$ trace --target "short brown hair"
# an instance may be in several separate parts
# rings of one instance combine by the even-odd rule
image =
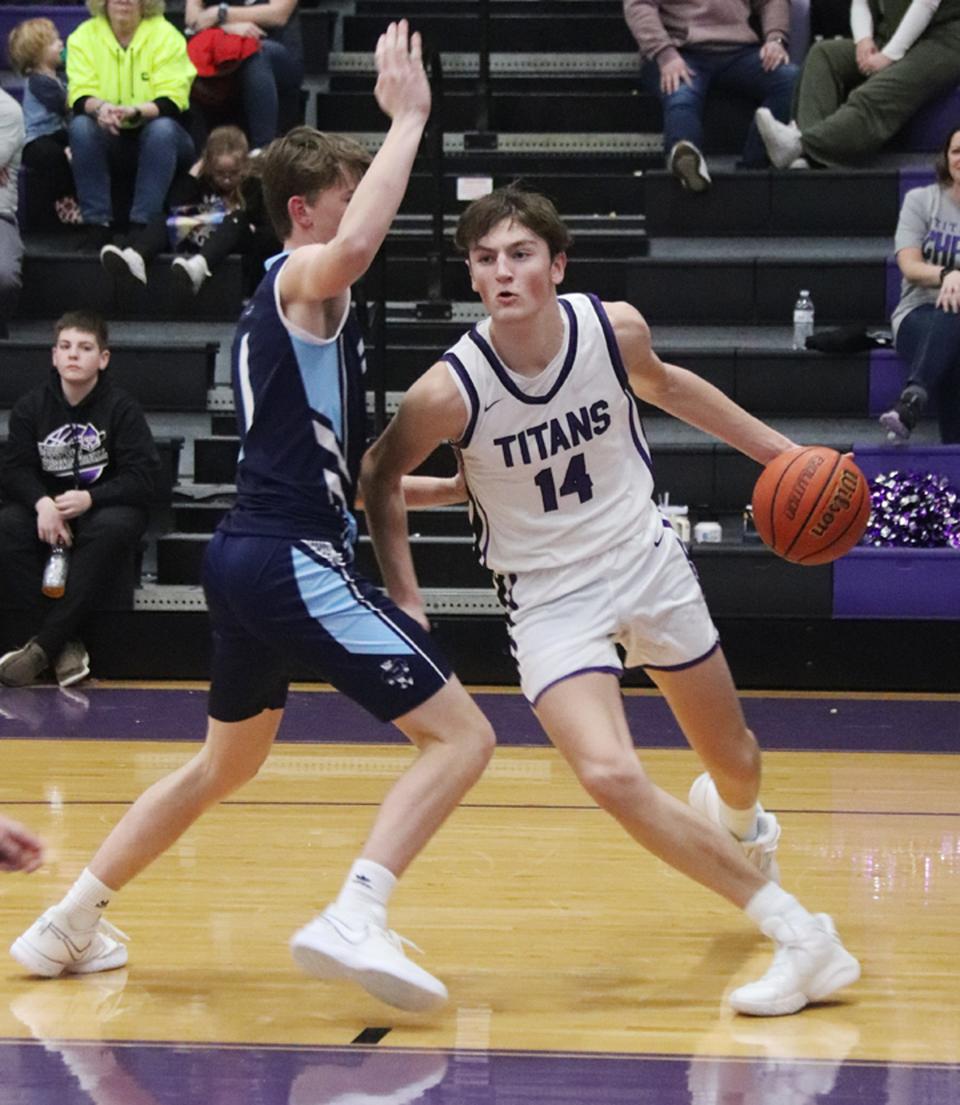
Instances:
[[[285,136],[273,141],[260,156],[260,165],[265,207],[278,237],[282,241],[291,234],[292,224],[287,207],[290,197],[303,195],[311,204],[319,193],[335,185],[362,178],[372,159],[368,151],[356,141],[341,135],[324,133],[306,125],[292,128]]]
[[[60,333],[67,329],[75,329],[95,336],[99,349],[104,350],[108,348],[109,337],[107,324],[104,318],[96,312],[81,309],[66,312],[54,323],[54,336],[55,342],[59,340]]]
[[[571,234],[550,199],[543,194],[511,184],[475,200],[461,214],[455,233],[455,244],[465,255],[499,223],[505,220],[517,221],[547,243],[551,258],[568,250],[572,241]]]
[[[941,186],[946,187],[952,183],[952,178],[949,167],[949,150],[955,136],[960,130],[960,126],[954,126],[947,135],[944,142],[935,159],[934,166],[937,181]]]
[[[8,34],[8,54],[14,70],[22,75],[29,73],[38,63],[43,50],[58,37],[59,33],[53,22],[47,18],[33,18],[18,23]]]

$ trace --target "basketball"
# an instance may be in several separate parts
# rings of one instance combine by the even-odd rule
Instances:
[[[853,460],[828,447],[812,446],[789,450],[779,455],[765,467],[756,483],[752,498],[754,522],[761,539],[781,557],[800,565],[818,565],[832,562],[850,551],[862,538],[869,520],[871,505],[868,481]]]

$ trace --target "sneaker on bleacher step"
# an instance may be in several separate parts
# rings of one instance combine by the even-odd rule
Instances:
[[[122,248],[112,244],[104,245],[100,252],[100,259],[103,266],[113,277],[122,279],[131,277],[143,285],[147,284],[146,266],[143,258],[136,250],[129,246]]]
[[[194,294],[198,293],[203,284],[211,275],[206,259],[200,254],[195,254],[191,256],[178,256],[173,260],[171,268],[175,281],[182,290]]]
[[[77,640],[67,641],[54,661],[54,672],[58,683],[61,688],[67,688],[81,681],[89,675],[90,671],[89,655],[83,643]]]
[[[75,930],[69,923],[66,910],[59,905],[50,908],[13,943],[10,949],[11,956],[32,974],[44,977],[57,977],[63,974],[86,974],[123,967],[127,961],[126,935],[102,918],[93,929]]]
[[[757,817],[757,835],[751,840],[738,840],[746,858],[768,879],[779,884],[780,874],[775,855],[781,834],[781,830],[775,815],[759,807]],[[704,772],[694,780],[688,796],[689,805],[715,824],[724,827],[720,815],[720,799],[714,782],[709,774]]]
[[[685,189],[695,193],[702,193],[710,187],[711,179],[705,159],[699,149],[690,141],[682,140],[675,144],[671,150],[668,162],[669,169]]]
[[[730,1005],[738,1012],[755,1016],[782,1016],[797,1012],[812,1002],[822,1001],[860,977],[860,963],[842,945],[831,918],[826,914],[817,914],[800,928],[782,917],[771,917],[760,927],[777,945],[772,964],[760,979],[735,989],[729,996]]]
[[[391,931],[370,923],[358,928],[347,923],[332,906],[294,934],[289,943],[294,962],[306,973],[325,980],[347,980],[355,982],[372,995],[387,1004],[409,1011],[428,1011],[446,1002],[447,990],[442,982],[408,959],[401,944],[410,943]]]
[[[0,685],[10,687],[23,687],[34,683],[47,668],[49,661],[45,650],[31,638],[24,646],[6,653],[0,659]]]
[[[790,167],[804,155],[801,139],[801,133],[795,122],[784,124],[775,118],[769,108],[761,107],[755,111],[755,122],[771,163],[775,168],[784,169]]]
[[[916,385],[910,385],[903,390],[893,408],[883,413],[879,419],[880,423],[888,432],[888,441],[904,441],[908,440],[916,426],[927,400],[926,390]]]

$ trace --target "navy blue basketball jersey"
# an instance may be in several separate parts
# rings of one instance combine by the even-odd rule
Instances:
[[[232,379],[241,445],[238,469],[236,503],[219,528],[229,534],[263,535],[332,541],[344,549],[356,540],[356,524],[353,514],[359,468],[367,439],[364,385],[365,359],[360,327],[349,298],[335,336],[322,340],[302,330],[282,315],[276,284],[288,254],[275,257],[239,321],[232,349]]]

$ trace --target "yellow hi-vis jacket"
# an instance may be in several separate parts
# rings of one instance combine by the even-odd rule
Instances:
[[[117,40],[106,16],[97,16],[83,22],[68,36],[66,66],[68,89],[68,103],[72,106],[81,96],[93,96],[121,106],[131,106],[164,97],[172,101],[181,112],[188,107],[190,89],[197,72],[188,56],[185,37],[161,15],[141,20],[128,47],[124,49]]]

